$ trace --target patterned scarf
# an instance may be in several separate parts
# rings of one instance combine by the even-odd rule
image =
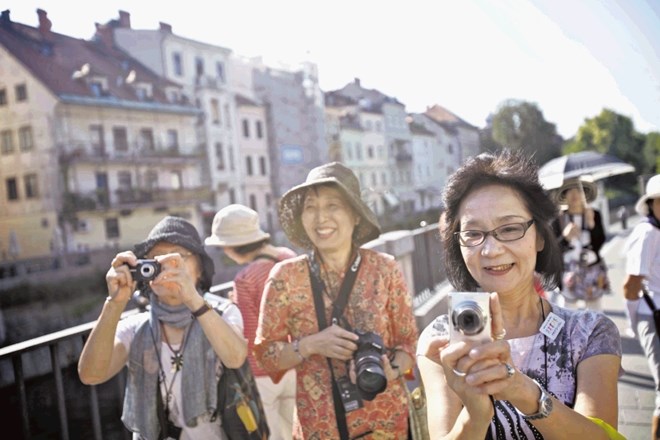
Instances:
[[[192,318],[191,312],[185,305],[169,306],[160,302],[155,294],[150,293],[150,316],[138,328],[130,349],[128,363],[128,373],[122,418],[123,423],[130,431],[140,434],[141,439],[159,439],[160,427],[157,414],[156,399],[161,398],[158,383],[158,377],[160,373],[160,360],[161,338],[159,321],[177,328],[184,328],[190,324],[183,356],[183,367],[181,371],[183,416],[187,426],[196,426],[198,417],[206,414],[210,416],[215,412],[217,405],[217,381],[216,368],[220,363],[215,353],[198,322]]]

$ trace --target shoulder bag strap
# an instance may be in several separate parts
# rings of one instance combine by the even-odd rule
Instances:
[[[328,327],[325,315],[325,311],[322,294],[325,287],[323,281],[320,277],[319,268],[313,253],[308,256],[310,278],[319,328],[321,330]],[[341,286],[339,295],[335,303],[333,303],[333,321],[340,318],[346,305],[358,271],[361,260],[359,250],[356,257],[344,279]],[[341,440],[349,440],[349,437],[345,411],[341,401],[340,393],[334,376],[334,372],[330,358],[326,358],[331,375],[334,407],[337,420],[337,425]]]
[[[644,300],[647,304],[650,309],[655,312],[657,309],[653,301],[653,300],[648,292],[645,288],[642,288],[643,298]]]

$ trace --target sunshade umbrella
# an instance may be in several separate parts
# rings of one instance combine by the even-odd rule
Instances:
[[[591,181],[597,181],[611,176],[633,172],[635,171],[634,167],[614,156],[593,151],[585,151],[566,155],[550,160],[539,169],[539,176],[541,184],[548,190],[560,188],[566,180],[585,177]]]

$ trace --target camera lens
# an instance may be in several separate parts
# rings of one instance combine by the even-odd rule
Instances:
[[[469,301],[465,301],[455,308],[452,314],[452,320],[455,327],[465,335],[472,335],[479,334],[484,329],[486,322],[483,311],[479,305],[475,302]]]
[[[140,275],[144,278],[151,278],[155,275],[156,269],[154,265],[149,264],[145,264],[140,267]]]
[[[378,394],[385,390],[387,386],[387,380],[382,365],[382,361],[378,355],[369,354],[361,357],[357,360],[356,365],[357,386],[362,392],[363,397],[367,400],[372,400]]]

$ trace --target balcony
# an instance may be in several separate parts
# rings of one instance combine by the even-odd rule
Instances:
[[[203,88],[208,88],[217,90],[221,90],[225,85],[222,79],[215,77],[207,75],[198,75],[195,79],[195,85],[198,89]]]
[[[395,155],[395,159],[397,163],[404,163],[411,162],[413,158],[411,154],[407,152],[399,152]]]
[[[59,157],[60,163],[69,165],[78,164],[106,164],[110,162],[115,163],[159,163],[168,162],[179,163],[183,160],[191,162],[198,161],[204,157],[205,152],[202,146],[197,145],[183,149],[181,145],[175,145],[165,146],[158,143],[153,146],[148,147],[136,144],[131,148],[126,151],[119,150],[101,151],[83,147],[79,147],[60,154]]]

